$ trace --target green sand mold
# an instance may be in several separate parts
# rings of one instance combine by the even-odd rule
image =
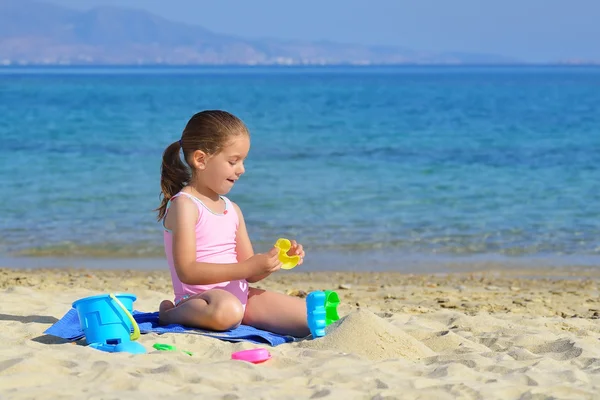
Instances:
[[[152,346],[157,350],[162,351],[179,351],[175,346],[167,344],[157,343]],[[181,350],[182,352],[191,356],[194,354],[190,352],[185,350]]]
[[[325,295],[325,303],[324,305],[326,313],[325,319],[326,321],[326,327],[339,319],[337,308],[340,302],[338,294],[335,291],[327,290],[324,291]]]

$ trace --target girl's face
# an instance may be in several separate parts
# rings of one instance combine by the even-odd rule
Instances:
[[[203,165],[200,165],[201,174],[203,182],[211,191],[220,195],[225,195],[231,190],[235,183],[245,171],[244,165],[244,161],[248,154],[250,146],[250,141],[248,135],[240,135],[231,140],[219,153],[206,157]]]

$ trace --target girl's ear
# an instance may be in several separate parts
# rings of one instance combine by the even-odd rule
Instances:
[[[193,154],[193,158],[192,163],[193,161],[193,167],[196,169],[204,170],[206,166],[207,154],[200,150],[196,150]]]

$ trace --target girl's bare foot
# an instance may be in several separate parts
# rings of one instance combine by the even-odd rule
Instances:
[[[162,325],[166,325],[168,324],[166,316],[166,312],[167,312],[175,307],[174,303],[172,301],[168,300],[164,300],[160,303],[159,308],[159,324]]]

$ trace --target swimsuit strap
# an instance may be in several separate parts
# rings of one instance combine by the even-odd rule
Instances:
[[[178,193],[171,197],[168,202],[167,205],[165,214],[162,220],[162,225],[165,230],[169,232],[171,232],[172,231],[165,227],[165,222],[167,214],[173,200],[181,195],[183,195],[190,199],[194,201],[198,207],[201,205],[203,205],[199,199],[192,195],[185,192],[178,192]]]

